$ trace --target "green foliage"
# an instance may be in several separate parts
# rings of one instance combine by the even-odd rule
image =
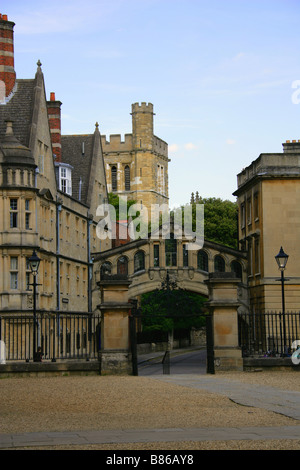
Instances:
[[[166,331],[170,331],[173,329],[188,329],[192,327],[198,328],[205,325],[203,316],[204,308],[204,303],[207,299],[197,294],[186,291],[182,289],[175,289],[173,290],[158,290],[142,295],[141,310],[143,331],[157,330]]]
[[[119,211],[120,205],[120,198],[117,194],[111,193],[109,193],[108,196],[108,200],[109,204],[113,206],[115,208],[116,216],[116,220],[119,221],[120,219],[120,215]],[[129,209],[132,205],[136,204],[136,201],[132,200],[128,200],[127,203],[127,214]]]
[[[237,226],[238,208],[237,203],[227,200],[223,200],[219,198],[204,198],[200,197],[197,203],[204,204],[204,239],[218,243],[237,249]],[[193,209],[195,209],[196,203],[193,204]]]

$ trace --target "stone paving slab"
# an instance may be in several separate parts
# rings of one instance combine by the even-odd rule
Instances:
[[[217,441],[240,440],[261,440],[292,439],[300,440],[300,430],[299,426],[280,426],[278,427],[254,427],[218,428],[168,429],[109,430],[68,432],[54,432],[28,433],[9,435],[0,435],[0,448],[5,449],[43,446],[84,445],[110,444],[123,443],[164,442],[197,441]]]

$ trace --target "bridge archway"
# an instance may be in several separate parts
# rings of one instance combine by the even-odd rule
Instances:
[[[239,296],[242,303],[247,303],[247,257],[246,253],[209,241],[204,241],[203,248],[192,250],[186,250],[186,245],[190,240],[177,240],[176,252],[169,249],[168,240],[161,238],[157,240],[146,239],[142,240],[136,240],[100,253],[93,253],[94,271],[94,287],[101,279],[101,275],[108,267],[110,274],[127,274],[130,281],[129,298],[138,299],[143,294],[159,288],[168,271],[170,275],[177,283],[178,287],[208,297],[208,288],[205,282],[211,272],[234,272],[240,280]]]

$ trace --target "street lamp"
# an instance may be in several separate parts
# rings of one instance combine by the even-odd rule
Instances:
[[[282,298],[282,307],[283,325],[284,343],[284,347],[283,349],[284,351],[283,356],[286,352],[286,338],[285,317],[285,307],[284,286],[284,280],[285,282],[284,274],[284,270],[285,270],[288,259],[289,256],[285,253],[282,247],[281,247],[279,252],[275,257],[275,259],[281,272],[281,276]]]
[[[40,262],[40,258],[39,258],[34,249],[32,256],[28,259],[29,266],[33,275],[33,291],[34,289],[33,296],[33,313],[34,317],[33,332],[33,361],[37,360],[36,359],[36,288],[37,284],[36,282],[36,278],[38,271]]]

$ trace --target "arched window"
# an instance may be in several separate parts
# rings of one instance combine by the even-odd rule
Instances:
[[[130,191],[130,167],[127,165],[126,165],[124,170],[125,184],[125,191]]]
[[[126,256],[123,256],[119,258],[117,262],[117,272],[118,274],[127,275],[128,273],[128,260]]]
[[[176,266],[177,264],[177,241],[174,237],[174,233],[170,233],[170,238],[165,240],[165,258],[166,266]]]
[[[225,272],[225,262],[222,256],[218,255],[216,255],[214,261],[214,267],[215,271],[221,272]]]
[[[231,265],[231,272],[235,273],[237,277],[241,279],[242,277],[242,267],[240,263],[238,261],[234,260],[233,262],[232,260],[230,267]]]
[[[137,251],[134,257],[134,272],[135,272],[146,269],[145,268],[145,255],[143,251]]]
[[[108,262],[104,262],[101,266],[100,271],[100,275],[102,279],[103,275],[111,274],[112,267],[111,263],[107,261]]]
[[[207,253],[203,250],[199,250],[198,252],[197,261],[197,265],[198,269],[208,272],[208,257]]]
[[[111,175],[112,187],[112,191],[117,191],[117,170],[116,166],[112,166],[111,169]]]

